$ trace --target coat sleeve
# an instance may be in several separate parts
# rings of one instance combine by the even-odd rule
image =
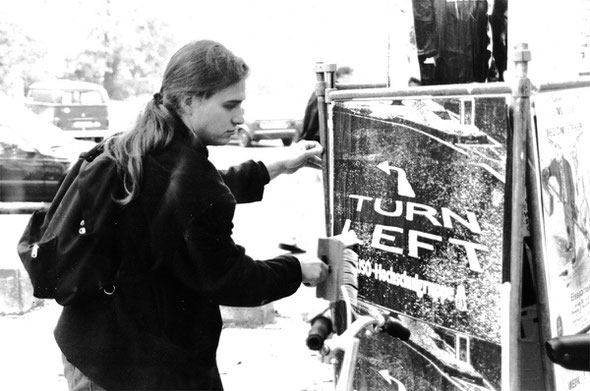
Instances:
[[[258,306],[291,295],[299,288],[302,280],[300,263],[295,257],[287,255],[261,261],[254,260],[246,254],[244,249],[232,240],[233,220],[236,203],[236,194],[242,200],[261,197],[264,184],[268,179],[266,168],[259,163],[251,161],[229,170],[224,175],[228,182],[224,182],[213,165],[208,160],[198,156],[187,156],[178,165],[172,176],[159,213],[169,217],[158,219],[164,226],[166,221],[175,222],[164,230],[164,235],[154,235],[154,240],[160,241],[167,250],[165,255],[167,267],[172,268],[176,279],[199,296],[206,297],[218,304],[236,306]],[[162,237],[176,228],[182,237],[182,244]]]
[[[265,165],[261,162],[256,162],[250,160],[237,166],[233,166],[226,170],[220,170],[219,172],[225,183],[229,188],[238,203],[245,203],[259,201],[262,199],[265,185],[270,182],[270,177]]]
[[[189,258],[194,271],[192,284],[199,294],[210,297],[219,304],[233,306],[258,306],[293,294],[300,286],[302,279],[301,269],[298,261],[294,256],[286,255],[262,261],[254,260],[246,254],[244,248],[235,244],[231,236],[234,205],[229,200],[220,199],[213,203],[204,211],[193,219],[188,226],[184,236]],[[182,277],[189,277],[188,273]]]

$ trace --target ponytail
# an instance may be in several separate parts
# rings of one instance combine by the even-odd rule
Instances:
[[[143,168],[143,157],[149,152],[163,148],[169,144],[174,134],[174,124],[175,120],[173,116],[163,103],[158,104],[157,99],[153,99],[148,102],[130,130],[109,140],[105,145],[105,153],[117,163],[119,173],[123,181],[125,196],[117,201],[124,205],[129,203],[139,194]]]

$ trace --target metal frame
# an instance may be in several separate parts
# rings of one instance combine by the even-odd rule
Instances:
[[[532,123],[531,96],[539,92],[565,90],[590,86],[590,77],[582,77],[580,79],[546,83],[534,87],[527,76],[531,54],[526,43],[516,45],[512,54],[516,73],[512,83],[503,82],[409,87],[400,89],[389,88],[382,84],[334,84],[335,64],[320,64],[316,67],[318,104],[320,123],[320,140],[325,149],[325,156],[323,168],[326,212],[326,234],[333,237],[334,180],[333,175],[333,129],[329,129],[329,112],[326,106],[332,102],[352,100],[391,99],[418,97],[440,97],[490,95],[511,95],[512,132],[511,137],[511,163],[507,175],[506,209],[511,211],[505,222],[502,297],[502,390],[518,390],[521,384],[521,360],[518,340],[520,333],[521,291],[524,238],[523,222],[526,205],[529,213],[534,277],[536,282],[537,310],[539,317],[539,338],[542,343],[550,339],[549,309],[543,251],[542,222],[538,147],[536,141],[536,130]],[[553,366],[546,354],[542,354],[543,374],[546,390],[555,390]]]

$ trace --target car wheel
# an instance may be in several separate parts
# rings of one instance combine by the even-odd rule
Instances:
[[[282,142],[284,146],[288,146],[292,144],[293,140],[292,138],[284,138],[283,137]]]
[[[241,147],[248,147],[250,146],[252,141],[249,135],[248,134],[245,130],[240,129],[238,132],[238,142]]]

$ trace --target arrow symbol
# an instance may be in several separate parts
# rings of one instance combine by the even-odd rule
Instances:
[[[390,166],[388,161],[383,162],[376,166],[389,175],[391,175],[391,171],[395,171],[397,173],[398,181],[398,194],[404,196],[415,198],[415,194],[412,187],[407,179],[406,172],[402,169],[394,166]]]
[[[398,380],[390,375],[389,370],[385,369],[378,372],[388,383],[389,384],[395,383],[397,385],[398,391],[406,391],[406,387]]]

